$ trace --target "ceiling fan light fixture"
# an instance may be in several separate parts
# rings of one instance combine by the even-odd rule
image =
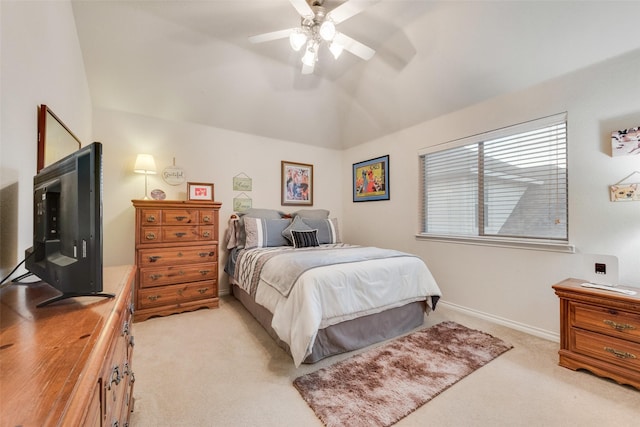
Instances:
[[[319,33],[322,39],[326,41],[332,41],[336,33],[336,27],[332,20],[326,19],[321,24],[319,29]]]
[[[307,36],[301,29],[297,28],[290,33],[289,39],[291,47],[294,51],[298,51],[304,46],[307,41]]]
[[[312,41],[311,40],[308,44],[307,42],[307,48],[305,53],[302,58],[302,63],[307,66],[310,67],[314,66],[316,61],[317,61],[317,44]]]
[[[329,47],[330,52],[331,52],[334,57],[334,59],[338,59],[338,58],[342,53],[345,47],[338,43],[334,42],[332,42]]]

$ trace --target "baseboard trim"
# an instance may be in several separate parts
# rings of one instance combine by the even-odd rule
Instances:
[[[442,305],[454,310],[471,316],[476,317],[529,334],[535,336],[552,341],[556,342],[560,341],[559,333],[557,333],[535,327],[483,312],[444,301],[439,301],[437,305]]]

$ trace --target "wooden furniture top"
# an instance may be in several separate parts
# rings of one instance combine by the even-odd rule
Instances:
[[[132,282],[133,266],[106,267],[103,274],[104,292],[114,293],[116,298],[90,297],[71,298],[37,309],[36,304],[58,294],[57,290],[42,282],[30,284],[15,284],[1,290],[0,297],[0,425],[42,426],[56,424],[69,413],[82,414],[82,411],[70,411],[70,402],[89,402],[96,387],[95,381],[98,377],[109,346],[112,329],[122,327],[116,324],[116,316],[111,316],[113,309],[129,309],[122,304],[127,297],[126,284]],[[67,420],[72,425],[80,425],[80,420]]]
[[[210,201],[206,201],[196,200],[190,201],[184,200],[143,200],[140,199],[136,200],[131,200],[135,207],[174,208],[187,208],[191,205],[209,205],[213,208],[217,207],[218,208],[222,207],[222,202]]]
[[[618,285],[614,287],[616,288],[629,290],[637,292],[635,295],[627,295],[622,293],[580,286],[584,283],[588,283],[588,281],[573,278],[569,278],[552,286],[558,296],[562,296],[569,297],[573,299],[579,299],[586,302],[595,299],[599,301],[605,296],[610,303],[616,304],[617,303],[625,305],[631,304],[633,306],[637,306],[636,310],[640,310],[640,289],[636,288]]]

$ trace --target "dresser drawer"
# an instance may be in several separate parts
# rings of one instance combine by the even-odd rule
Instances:
[[[574,328],[570,332],[570,345],[569,350],[595,358],[629,369],[640,371],[640,344]]]
[[[200,210],[199,213],[200,224],[211,225],[215,225],[215,217],[214,210]]]
[[[143,209],[140,214],[141,227],[142,226],[157,225],[161,225],[162,220],[161,209]]]
[[[162,211],[162,217],[163,225],[172,225],[195,224],[199,224],[199,210],[191,209],[166,209]]]
[[[601,333],[620,338],[635,341],[640,343],[640,315],[609,308],[571,302],[569,305],[572,326]]]
[[[208,298],[213,298],[217,296],[217,284],[213,281],[204,281],[200,282],[152,288],[142,289],[138,289],[138,307],[142,308],[164,306],[172,304],[178,304],[190,301]]]
[[[212,262],[217,261],[216,250],[217,252],[217,245],[208,245],[204,246],[178,247],[147,249],[142,249],[138,251],[138,264],[140,268],[153,267],[193,263]]]
[[[140,288],[146,288],[171,284],[182,283],[206,280],[217,280],[217,263],[204,263],[200,264],[195,264],[174,266],[170,266],[154,268],[140,268]]]
[[[162,227],[161,234],[161,242],[175,242],[194,241],[199,239],[199,231],[198,226],[176,226],[170,227],[166,226]]]

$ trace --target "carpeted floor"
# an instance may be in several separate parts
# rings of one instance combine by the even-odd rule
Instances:
[[[348,358],[354,354],[339,355],[314,364],[295,368],[292,361],[233,297],[222,297],[220,309],[199,311],[154,319],[134,324],[135,346],[133,364],[136,380],[134,394],[136,401],[130,424],[134,427],[258,426],[265,427],[323,426],[292,384],[295,378]],[[440,304],[437,310],[426,318],[425,327],[445,321],[452,321],[486,332],[511,344],[515,347],[461,380],[394,425],[398,427],[417,426],[534,426],[555,427],[636,426],[640,404],[640,392],[584,372],[576,372],[557,366],[558,343],[545,340],[467,315]]]
[[[483,332],[467,328],[454,322],[448,321],[411,333],[327,367],[295,379],[294,385],[316,414],[327,427],[346,427],[391,426],[460,380],[511,348],[510,344]]]

